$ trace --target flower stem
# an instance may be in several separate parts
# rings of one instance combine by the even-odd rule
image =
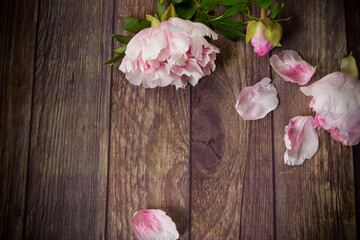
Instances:
[[[261,19],[262,19],[266,18],[267,14],[267,8],[261,8]]]

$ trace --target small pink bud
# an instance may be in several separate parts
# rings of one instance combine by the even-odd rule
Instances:
[[[281,46],[280,42],[282,35],[282,29],[279,23],[268,18],[261,18],[263,19],[250,21],[247,26],[246,43],[250,42],[250,39],[255,52],[260,56],[263,56],[269,53],[273,48],[277,46]]]
[[[259,56],[263,56],[269,53],[274,47],[275,46],[272,46],[270,42],[268,42],[261,32],[260,27],[258,27],[256,30],[254,35],[251,40],[251,43],[254,48],[254,50]]]

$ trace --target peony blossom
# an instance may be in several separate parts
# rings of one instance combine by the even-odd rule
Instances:
[[[235,108],[242,118],[244,120],[255,120],[263,118],[270,112],[275,109],[278,105],[279,101],[277,97],[277,91],[273,84],[270,83],[272,79],[268,78],[261,79],[261,81],[254,85],[249,87],[245,87],[241,92],[236,104]]]
[[[164,211],[158,210],[154,210],[148,209],[150,210],[142,210],[135,213],[131,220],[132,227],[136,235],[139,240],[157,240],[161,239],[166,240],[175,240],[179,238],[179,234],[177,230],[176,231],[176,226],[174,222],[168,217]]]
[[[311,85],[306,87],[301,87],[300,89],[306,96],[313,96],[309,106],[316,112],[315,121],[315,125],[320,128],[321,127],[330,132],[333,139],[337,141],[341,142],[345,145],[352,146],[358,144],[360,140],[360,81],[353,76],[340,72],[335,72],[325,76]]]
[[[247,44],[250,40],[255,52],[260,56],[263,56],[269,53],[273,48],[277,46],[281,46],[280,44],[280,40],[282,36],[282,28],[280,24],[271,20],[268,18],[263,19],[250,21],[247,26],[246,41]]]
[[[301,165],[306,159],[310,159],[317,151],[319,143],[318,135],[315,128],[312,116],[302,117],[304,116],[298,116],[291,119],[289,123],[285,128],[285,132],[284,139],[286,147],[286,151],[284,155],[284,160],[285,164],[290,165]]]
[[[220,50],[209,43],[203,36],[208,36],[217,39],[217,34],[205,25],[201,23],[196,23],[178,18],[174,17],[166,21],[160,23],[159,27],[153,27],[144,29],[135,35],[128,44],[125,53],[126,54],[119,68],[125,75],[129,82],[135,85],[141,85],[146,88],[163,87],[163,86],[174,85],[178,88],[183,88],[189,83],[194,86],[198,83],[199,79],[209,74],[215,70],[215,64],[216,54]]]
[[[279,55],[275,54],[270,59],[270,63],[274,70],[286,81],[297,83],[300,85],[303,85],[309,82],[316,70],[316,68],[312,66],[302,59],[296,51],[290,50],[283,50]]]

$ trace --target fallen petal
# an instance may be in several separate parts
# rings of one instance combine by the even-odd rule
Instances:
[[[277,95],[277,91],[273,84],[270,83],[272,79],[268,78],[261,79],[261,81],[254,85],[249,87],[245,87],[241,92],[235,107],[238,113],[239,113],[243,120],[255,120],[263,118],[270,112],[276,108],[279,102]]]
[[[279,55],[275,54],[270,59],[270,64],[277,73],[286,81],[297,83],[300,85],[303,85],[310,81],[311,77],[315,74],[316,68],[312,66],[302,59],[296,51],[290,50],[283,50]]]
[[[318,135],[315,128],[314,124],[314,120],[312,116],[302,117],[304,116],[298,116],[291,119],[289,123],[285,128],[285,132],[284,138],[285,144],[287,149],[284,155],[284,160],[285,164],[290,165],[300,165],[304,163],[305,159],[311,159],[317,151],[319,143]]]
[[[176,229],[176,225],[167,214],[162,210],[150,209],[148,210],[142,210],[135,213],[131,220],[132,227],[136,235],[139,240],[160,240],[158,239],[167,240],[175,240],[179,238],[179,234]]]

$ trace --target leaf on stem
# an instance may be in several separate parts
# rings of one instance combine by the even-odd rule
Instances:
[[[186,20],[190,20],[195,14],[198,9],[198,7],[194,1],[192,0],[191,0],[177,6],[176,8],[176,12],[179,17]]]
[[[270,18],[273,19],[281,12],[282,12],[284,8],[284,4],[282,3],[280,7],[279,7],[278,3],[276,3],[273,8],[271,12],[271,14]]]
[[[256,0],[256,4],[260,6],[262,8],[268,8],[271,4],[273,1],[274,0]]]
[[[112,34],[113,37],[119,42],[125,44],[126,44],[133,38],[130,36],[118,35]]]
[[[221,19],[219,20],[210,22],[213,27],[217,29],[220,33],[231,40],[235,41],[236,40],[240,37],[245,37],[245,34],[238,30],[236,27],[241,26],[245,25],[244,24],[240,22],[227,19]]]
[[[123,18],[123,19],[127,24],[123,26],[119,27],[119,29],[123,29],[130,32],[137,33],[142,30],[151,26],[151,24],[150,22],[143,19],[137,18]]]
[[[125,54],[126,53],[121,53],[121,54],[116,56],[113,58],[112,58],[103,64],[111,66],[116,62],[121,59],[124,58]]]
[[[171,3],[169,7],[162,16],[161,19],[161,21],[165,21],[172,17],[177,17],[177,15],[174,7]]]
[[[113,51],[119,54],[123,53],[123,51],[124,53],[127,47],[126,45],[124,46],[123,46],[114,50]]]
[[[164,5],[163,0],[158,0],[156,3],[156,5],[157,13],[160,19],[161,19],[162,15],[165,13],[166,9],[165,4]]]

